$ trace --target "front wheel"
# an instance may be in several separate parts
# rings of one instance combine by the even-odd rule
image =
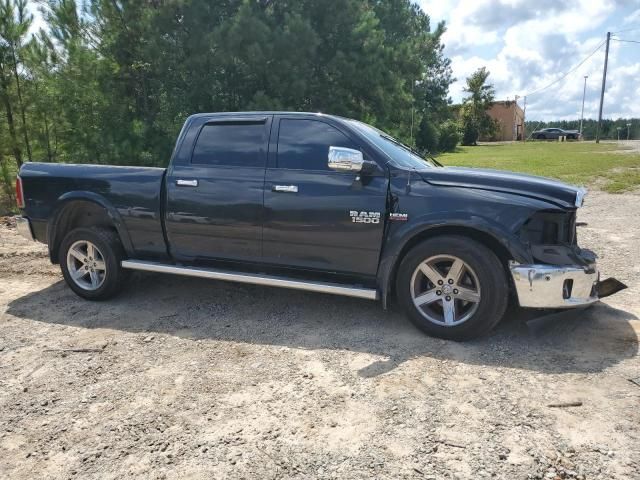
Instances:
[[[508,303],[508,285],[504,269],[500,261],[493,252],[483,245],[466,237],[458,236],[440,236],[428,240],[413,248],[403,259],[398,270],[396,289],[400,303],[413,323],[429,335],[454,340],[467,340],[487,333],[502,319]]]
[[[540,134],[535,137],[539,140],[544,140],[546,139],[545,135],[541,134]]]
[[[104,300],[112,297],[119,292],[126,278],[126,273],[119,264],[125,255],[118,236],[114,231],[97,227],[89,228],[77,228],[68,233],[61,243],[59,255],[61,269],[66,282],[77,295],[88,300]]]

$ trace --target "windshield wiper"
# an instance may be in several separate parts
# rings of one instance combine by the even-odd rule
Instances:
[[[445,166],[438,161],[436,159],[430,152],[427,152],[427,157],[438,166],[440,167],[444,167]]]
[[[421,153],[415,150],[411,147],[402,143],[394,138],[384,134],[380,134],[381,137],[395,144],[408,151],[427,163],[428,163]],[[443,167],[443,165],[436,160],[428,151],[428,158],[436,164],[436,166]]]

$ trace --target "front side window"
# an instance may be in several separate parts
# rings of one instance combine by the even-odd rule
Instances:
[[[204,125],[197,139],[194,149],[192,159],[193,164],[217,166],[246,166],[261,167],[265,165],[264,145],[266,140],[264,123],[215,123]]]
[[[281,119],[278,139],[277,168],[313,170],[328,170],[328,154],[330,146],[337,146],[358,149],[358,146],[339,130],[328,124],[320,121],[303,119]]]

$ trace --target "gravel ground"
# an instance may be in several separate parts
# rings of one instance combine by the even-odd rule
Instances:
[[[589,309],[538,319],[514,310],[489,338],[461,344],[424,337],[394,309],[385,313],[376,302],[277,289],[150,274],[136,274],[122,296],[103,304],[81,301],[63,284],[58,267],[48,264],[45,246],[24,242],[7,221],[0,228],[0,478],[339,478],[432,478],[599,478],[640,479],[640,384],[640,362],[637,351],[640,326],[640,194],[611,195],[593,191],[579,214],[581,245],[599,252],[603,274],[616,276],[631,287]],[[578,406],[552,407],[565,402]]]

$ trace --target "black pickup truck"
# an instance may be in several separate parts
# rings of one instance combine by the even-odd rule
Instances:
[[[27,163],[20,169],[16,190],[23,216],[18,217],[18,228],[25,236],[48,244],[51,262],[60,264],[66,282],[75,293],[89,300],[102,300],[117,294],[130,270],[142,270],[283,287],[371,299],[381,299],[384,307],[393,293],[413,322],[428,334],[462,340],[486,333],[500,321],[511,298],[522,307],[559,308],[586,306],[624,286],[612,279],[600,283],[593,253],[578,247],[576,239],[576,211],[582,204],[585,190],[547,179],[496,171],[445,167],[424,158],[386,133],[359,121],[322,114],[281,112],[201,113],[188,118],[179,136],[168,169],[65,164]]]

